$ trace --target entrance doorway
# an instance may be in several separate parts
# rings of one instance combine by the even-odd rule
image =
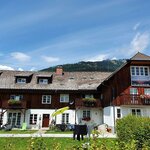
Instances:
[[[49,121],[50,117],[49,119],[49,114],[43,114],[43,118],[42,127],[49,127]]]

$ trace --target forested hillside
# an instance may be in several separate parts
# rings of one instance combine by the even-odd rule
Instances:
[[[68,64],[60,65],[58,66],[62,66],[64,71],[72,72],[81,71],[99,71],[110,72],[114,71],[124,63],[127,61],[125,60],[102,60],[104,61],[88,62],[84,62],[84,61],[72,64]],[[53,66],[55,67],[51,67],[41,70],[42,71],[48,71],[52,72],[55,71],[57,66]]]

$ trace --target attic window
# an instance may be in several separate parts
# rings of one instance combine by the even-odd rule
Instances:
[[[26,83],[26,78],[17,78],[17,81],[15,82],[20,83]]]
[[[68,78],[71,80],[72,80],[75,78],[73,77]]]
[[[48,79],[39,79],[39,84],[48,84]]]
[[[91,80],[95,79],[93,78],[95,77],[90,77]]]

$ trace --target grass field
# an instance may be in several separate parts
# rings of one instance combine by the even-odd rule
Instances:
[[[88,142],[88,139],[85,139],[82,141],[73,140],[72,138],[40,138],[41,141],[45,143],[45,144],[48,149],[49,150],[54,150],[54,148],[59,147],[59,150],[69,150],[73,148],[73,145],[76,146],[74,145],[78,146],[82,144],[83,143]],[[31,144],[32,142],[31,138],[0,138],[0,149],[3,150],[25,150],[29,149],[30,142]],[[115,139],[98,139],[99,141],[107,143],[111,148],[111,141]]]
[[[10,131],[0,130],[0,134],[31,134],[37,132],[37,130],[12,130]]]

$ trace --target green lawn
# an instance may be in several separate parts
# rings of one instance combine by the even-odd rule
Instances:
[[[37,130],[12,130],[10,131],[0,130],[0,134],[31,134],[37,132]]]
[[[72,138],[32,138],[34,139],[28,138],[0,138],[0,149],[3,150],[27,150],[32,149],[28,146],[36,142],[36,143],[40,144],[39,143],[43,142],[49,150],[55,150],[55,148],[59,148],[56,150],[68,150],[73,149],[73,146],[78,146],[82,144],[83,143],[88,142],[88,139],[85,139],[82,141],[73,140]],[[115,139],[98,139],[99,142],[103,142],[107,143],[111,148],[112,146],[112,145],[111,141],[115,141]],[[34,149],[36,150],[36,148]],[[36,141],[37,139],[37,142]]]
[[[73,131],[65,131],[53,130],[48,130],[47,129],[46,134],[73,134]]]

